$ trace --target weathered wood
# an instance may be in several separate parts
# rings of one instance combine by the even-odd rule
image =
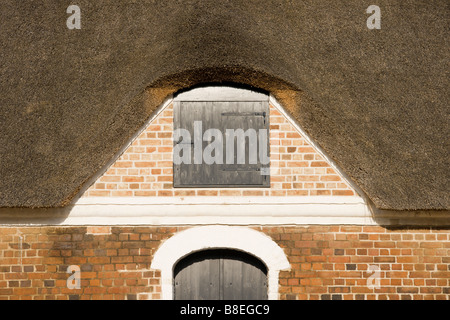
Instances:
[[[248,254],[239,251],[220,249],[222,250],[207,250],[195,253],[181,260],[176,266],[174,272],[174,297],[178,300],[262,300],[267,299],[267,270],[264,264],[256,258]]]
[[[262,165],[259,156],[259,130],[269,130],[269,106],[267,101],[254,101],[228,102],[200,101],[192,102],[186,101],[174,102],[174,129],[185,129],[190,133],[191,141],[185,142],[176,141],[175,143],[186,143],[191,145],[191,163],[174,164],[174,187],[256,187],[270,187],[270,180],[268,175],[261,175],[262,167],[269,168],[268,164]],[[194,121],[202,121],[202,133],[209,129],[218,129],[222,133],[223,143],[223,164],[208,164],[204,163],[198,164],[194,163],[196,149],[200,143],[202,152],[211,141],[194,141]],[[252,143],[250,138],[245,137],[245,145],[245,163],[238,163],[238,140],[236,136],[227,135],[227,129],[235,130],[241,129],[245,132],[250,129],[254,129],[256,133],[256,140]],[[234,153],[234,159],[227,161],[227,139],[234,139],[234,151],[228,150]],[[256,157],[256,163],[250,163],[250,154]],[[269,151],[269,138],[266,145]]]

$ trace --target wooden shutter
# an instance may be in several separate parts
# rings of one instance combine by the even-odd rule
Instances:
[[[267,130],[267,149],[269,153],[269,106],[267,101],[218,102],[212,101],[197,101],[193,102],[185,101],[174,102],[174,129],[182,128],[188,130],[191,136],[191,141],[187,142],[191,147],[191,164],[174,164],[174,187],[270,187],[269,174],[262,174],[261,170],[268,170],[269,164],[261,164],[258,153],[256,164],[249,164],[249,151],[251,147],[247,137],[245,145],[245,164],[237,164],[237,139],[235,138],[234,162],[226,164],[226,145],[227,141],[226,136],[227,129],[235,130],[241,129],[245,132],[249,129],[254,129],[257,134],[257,149],[259,153],[259,130]],[[202,121],[202,133],[209,129],[219,129],[223,136],[223,164],[194,164],[194,121]],[[210,142],[202,140],[202,151]],[[180,142],[175,140],[175,144]]]

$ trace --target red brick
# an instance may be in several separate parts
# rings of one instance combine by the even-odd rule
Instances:
[[[391,241],[379,241],[374,243],[375,248],[395,248],[396,244],[395,242]]]
[[[123,182],[144,182],[144,177],[140,176],[124,176],[122,179]]]
[[[311,163],[311,167],[326,167],[329,165],[324,161],[312,161]]]
[[[133,167],[133,162],[129,161],[119,161],[121,160],[117,161],[114,165],[114,167],[123,168],[129,168]]]
[[[140,168],[149,167],[154,167],[158,164],[157,163],[156,161],[137,161],[134,163],[136,167]]]
[[[86,233],[91,234],[110,234],[111,232],[111,227],[107,226],[88,226],[86,230]]]
[[[339,176],[335,175],[323,175],[325,176],[321,176],[320,179],[322,181],[339,181],[342,179]]]
[[[441,248],[445,245],[441,242],[424,242],[420,243],[420,248]]]
[[[132,191],[122,190],[118,190],[120,191],[111,191],[111,196],[115,197],[118,196],[130,196],[132,195]]]
[[[156,196],[157,194],[157,192],[155,191],[143,191],[137,190],[133,192],[134,196]]]
[[[94,197],[98,196],[101,197],[105,196],[109,196],[110,192],[105,190],[104,191],[102,190],[90,190],[89,192],[90,196],[94,196]]]
[[[377,263],[395,263],[396,261],[395,257],[374,257],[374,262]]]
[[[339,196],[349,196],[354,195],[354,192],[351,190],[332,190],[332,195]]]

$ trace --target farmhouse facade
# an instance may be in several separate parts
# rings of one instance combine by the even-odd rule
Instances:
[[[41,0],[37,6],[35,1],[6,1],[1,11],[0,118],[0,300],[86,300],[105,299],[128,300],[376,300],[450,300],[450,209],[448,141],[448,60],[448,0],[414,1],[405,5],[390,0],[380,3],[322,1],[223,1],[203,0],[181,1],[81,0],[73,4],[49,0]]]
[[[446,299],[448,295],[448,232],[444,230],[399,227],[390,216],[381,220],[389,225],[381,226],[376,220],[365,197],[300,127],[274,98],[267,94],[246,89],[223,86],[208,86],[189,90],[167,100],[129,142],[86,186],[62,218],[43,212],[35,217],[31,227],[2,227],[2,298],[57,299],[392,299]],[[251,157],[251,136],[246,136],[236,144],[233,154],[238,153],[239,143],[243,146],[244,164],[217,162],[225,183],[211,178],[193,180],[188,174],[175,175],[176,170],[194,171],[197,176],[214,164],[200,163],[194,169],[174,163],[176,152],[195,153],[194,138],[184,141],[187,148],[175,152],[179,139],[173,136],[182,104],[187,102],[186,113],[195,113],[195,105],[200,106],[198,117],[208,123],[208,114],[220,119],[221,115],[244,118],[245,124],[252,121],[249,117],[262,117],[267,122],[269,145],[265,150],[270,154],[266,172],[247,163]],[[255,102],[267,104],[267,113],[242,111],[249,102],[252,106]],[[201,147],[211,145],[214,141],[201,132]],[[231,106],[240,106],[235,113],[223,113]],[[225,159],[230,149],[220,154]],[[45,226],[58,223],[64,226]]]

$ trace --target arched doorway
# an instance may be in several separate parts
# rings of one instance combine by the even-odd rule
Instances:
[[[166,240],[156,252],[152,260],[151,269],[161,271],[161,280],[162,298],[166,300],[172,300],[174,291],[174,271],[176,265],[184,258],[196,252],[207,250],[213,250],[225,248],[247,253],[263,262],[267,269],[268,299],[273,300],[278,299],[278,286],[279,272],[282,270],[290,270],[290,265],[283,250],[268,236],[260,232],[246,227],[228,226],[201,226],[187,229],[178,233]]]
[[[177,263],[174,270],[174,298],[177,300],[264,300],[268,298],[267,267],[257,258],[249,254],[235,250],[223,249],[217,249],[215,250],[204,250],[193,253],[184,258]]]

